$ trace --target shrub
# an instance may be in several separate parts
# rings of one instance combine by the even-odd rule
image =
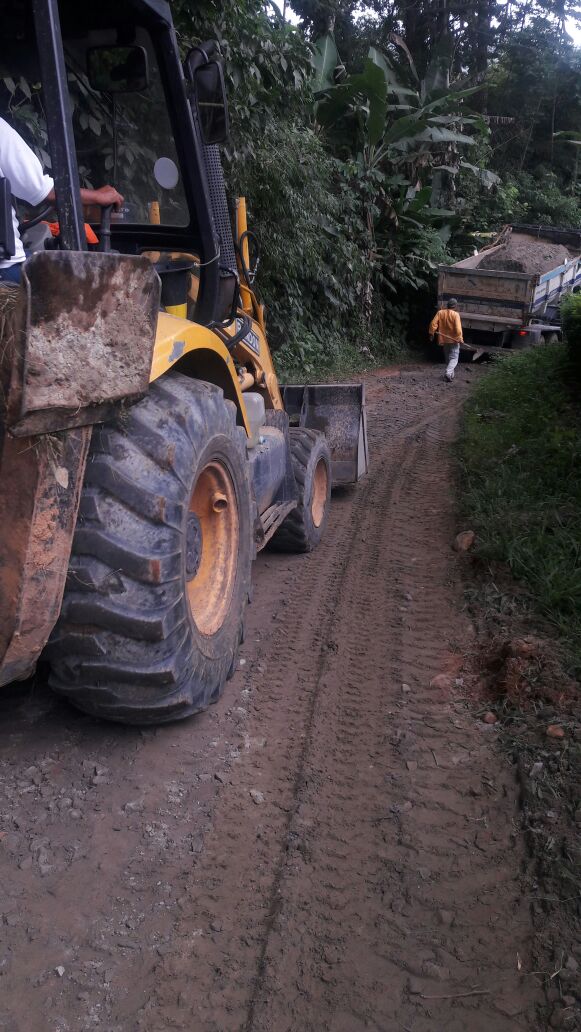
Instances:
[[[363,331],[361,293],[366,255],[359,198],[343,175],[342,164],[327,153],[320,139],[312,130],[272,118],[255,144],[255,160],[243,164],[229,175],[232,192],[240,191],[247,199],[250,227],[260,241],[261,260],[257,286],[267,305],[270,342],[278,349],[277,364],[285,373],[296,370],[307,374],[349,366],[369,353],[386,358],[384,337],[380,317],[374,318],[371,330]]]
[[[529,601],[557,628],[570,653],[577,674],[581,669],[581,431],[578,411],[570,402],[568,357],[562,344],[526,350],[503,359],[476,387],[464,411],[462,431],[457,450],[463,471],[462,498],[464,513],[477,533],[479,554],[484,560],[507,564],[513,576],[527,586]],[[577,327],[581,326],[579,300],[573,298]]]
[[[564,299],[561,305],[561,318],[564,338],[567,345],[571,371],[577,383],[581,386],[581,294],[573,294]]]

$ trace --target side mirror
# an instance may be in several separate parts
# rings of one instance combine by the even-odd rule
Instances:
[[[225,142],[229,135],[229,121],[225,86],[222,65],[215,61],[209,61],[195,69],[193,78],[194,84],[194,90],[202,135],[206,146]]]
[[[103,46],[88,48],[86,58],[89,83],[94,90],[111,94],[136,92],[147,88],[149,82],[147,52],[142,46]]]
[[[12,206],[11,190],[10,181],[5,178],[0,178],[0,259],[7,260],[14,256],[16,248]]]

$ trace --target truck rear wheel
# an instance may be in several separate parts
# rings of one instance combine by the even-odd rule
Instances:
[[[279,551],[304,553],[312,551],[319,543],[323,536],[327,521],[331,489],[331,462],[329,449],[324,435],[311,429],[291,427],[289,432],[293,470],[299,493],[299,504],[285,519],[272,539],[272,547]]]
[[[198,712],[217,699],[235,662],[250,585],[252,550],[252,507],[243,433],[236,425],[235,409],[218,388],[171,373],[152,385],[146,398],[116,420],[94,431],[61,615],[48,649],[52,687],[81,709],[104,718],[136,724],[168,722]]]

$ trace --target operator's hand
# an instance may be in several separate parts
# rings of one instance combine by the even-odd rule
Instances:
[[[80,195],[82,204],[87,208],[94,204],[102,207],[113,205],[117,211],[125,198],[113,187],[109,185],[105,185],[95,190],[94,189],[80,188]],[[45,203],[55,204],[56,200],[54,187],[45,199]]]
[[[103,207],[114,205],[117,211],[125,198],[113,187],[109,185],[105,185],[92,192],[94,193],[94,202]]]

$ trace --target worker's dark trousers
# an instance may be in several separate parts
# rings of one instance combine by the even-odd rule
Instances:
[[[21,277],[22,262],[18,262],[6,267],[0,269],[0,282],[5,282],[19,285]]]

